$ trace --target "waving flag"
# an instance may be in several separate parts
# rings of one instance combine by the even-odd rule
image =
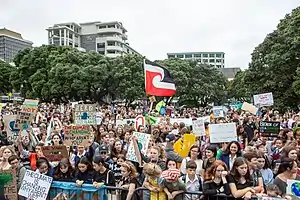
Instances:
[[[145,81],[146,94],[148,95],[159,96],[173,96],[176,91],[176,88],[172,77],[171,76],[169,71],[165,68],[159,65],[158,64],[145,59],[144,61]]]

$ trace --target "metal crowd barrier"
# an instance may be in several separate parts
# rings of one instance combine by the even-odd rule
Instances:
[[[102,186],[100,188],[96,188],[91,184],[83,184],[82,187],[77,187],[75,183],[71,182],[65,182],[53,181],[48,195],[47,200],[53,200],[57,195],[61,193],[66,195],[65,196],[69,199],[67,200],[115,200],[118,195],[122,193],[120,192],[126,190],[126,189],[116,187]]]
[[[48,196],[47,200],[53,200],[58,194],[62,193],[66,196],[68,200],[126,200],[126,194],[122,195],[122,191],[125,192],[129,190],[117,187],[103,186],[97,189],[91,184],[85,184],[81,187],[77,187],[75,183],[71,182],[62,182],[54,181],[51,186]],[[173,200],[192,200],[196,199],[213,200],[233,200],[234,198],[233,196],[229,196],[224,194],[219,194],[211,196],[207,195],[203,195],[203,192],[185,192],[177,195]],[[132,200],[160,200],[162,196],[160,195],[164,195],[164,199],[168,199],[166,193],[154,193],[143,187],[135,188],[134,194],[133,192]],[[250,199],[255,200],[267,200],[274,199],[279,200],[279,198],[268,198],[270,197],[263,198],[259,198],[254,196]]]

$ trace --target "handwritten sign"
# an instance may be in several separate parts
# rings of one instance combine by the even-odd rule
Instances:
[[[18,194],[29,199],[36,200],[46,200],[53,178],[36,172],[30,170],[26,170],[26,172],[23,180]]]
[[[272,106],[274,104],[273,95],[272,93],[265,93],[256,95],[253,96],[254,100],[254,105],[265,106]]]
[[[79,146],[77,145],[83,146],[87,146],[89,145],[90,135],[90,127],[87,125],[70,125],[65,128],[64,140],[64,144],[68,146]]]
[[[96,106],[91,104],[78,104],[76,105],[75,106],[75,124],[78,125],[95,125],[97,124],[96,115]]]
[[[146,155],[150,139],[151,135],[149,134],[137,132],[133,132],[133,136],[135,136],[136,137],[138,142],[138,146],[142,154]],[[129,145],[127,155],[127,159],[133,161],[138,162],[135,152],[134,147],[132,141]]]
[[[263,137],[277,137],[280,131],[280,122],[263,121],[260,121],[259,124],[260,133],[261,133]]]
[[[40,128],[32,128],[32,131],[36,136],[40,134]]]
[[[287,181],[286,194],[291,195],[298,197],[300,197],[300,193],[299,189],[300,181],[296,180],[288,179]]]
[[[215,118],[221,118],[225,117],[224,113],[223,106],[214,106],[212,110],[213,110],[214,119]]]
[[[42,147],[42,151],[45,157],[52,162],[55,161],[59,161],[63,158],[67,158],[68,156],[68,152],[66,146],[60,145],[62,146],[44,146]]]
[[[15,129],[15,126],[14,126],[16,118],[17,118],[17,115],[3,115],[3,120],[5,125],[5,129],[7,133],[8,142],[9,141],[16,141],[19,134],[20,129]]]
[[[7,200],[18,200],[17,182],[16,177],[16,171],[12,169],[8,169],[10,170],[0,170],[0,176],[1,180],[6,180],[7,182],[4,187],[4,195]]]
[[[237,140],[236,125],[235,123],[223,123],[221,124],[209,124],[210,138],[210,143],[219,143],[235,141]]]
[[[253,105],[246,102],[245,102],[242,104],[242,108],[241,109],[249,112],[255,115],[257,113],[258,109],[257,107]]]
[[[197,119],[192,121],[193,123],[192,127],[193,129],[193,133],[197,136],[203,136],[205,135],[205,131],[204,118],[199,118]]]
[[[26,100],[23,103],[22,107],[22,111],[27,112],[35,113],[37,112],[39,100],[24,99]]]
[[[25,130],[27,129],[33,115],[33,114],[29,112],[25,112],[21,111],[22,112],[18,112],[16,120],[14,125],[15,127],[15,129],[21,129]]]

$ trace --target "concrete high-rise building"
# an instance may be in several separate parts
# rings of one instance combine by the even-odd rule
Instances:
[[[223,52],[185,52],[183,53],[167,53],[168,58],[170,58],[189,59],[198,61],[200,63],[212,65],[217,68],[224,68],[225,66],[225,53]]]
[[[0,28],[0,59],[10,63],[13,62],[14,57],[18,54],[18,52],[27,48],[32,48],[32,46],[33,42],[26,40],[23,39],[21,34],[7,29],[6,28],[2,28],[1,30]]]
[[[78,24],[73,22],[67,23],[56,24],[52,27],[47,28],[48,34],[48,44],[53,45],[66,46],[70,46],[78,49],[84,51],[95,51],[101,54],[111,57],[121,56],[125,54],[133,54],[138,53],[132,48],[128,45],[127,40],[128,38],[126,33],[127,31],[123,26],[121,22],[114,21],[112,22],[102,22],[99,21],[95,22],[90,22],[82,23]]]

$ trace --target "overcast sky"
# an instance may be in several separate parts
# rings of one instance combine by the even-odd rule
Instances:
[[[300,0],[184,0],[91,0],[0,0],[0,27],[5,27],[21,33],[25,39],[33,41],[35,47],[47,43],[47,33],[46,28],[56,23],[70,22],[107,21],[120,21],[128,31],[128,42],[134,49],[153,60],[160,59],[165,59],[168,52],[213,51],[222,51],[226,53],[225,58],[226,67],[234,67],[247,68],[248,64],[251,60],[251,54],[255,46],[262,42],[268,32],[272,32],[276,27],[280,19],[284,18],[285,14],[290,13],[293,9],[300,5]]]

